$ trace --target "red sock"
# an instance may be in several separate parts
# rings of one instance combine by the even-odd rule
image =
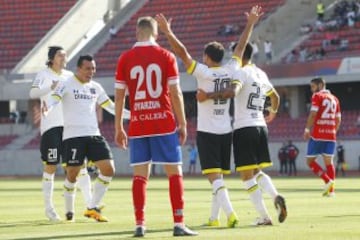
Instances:
[[[331,180],[327,174],[323,170],[320,165],[318,165],[316,161],[312,161],[309,165],[311,169],[315,174],[319,176],[323,179],[325,183],[329,182]]]
[[[327,170],[327,175],[328,175],[330,179],[335,180],[335,169],[333,164],[328,165],[326,166]]]
[[[133,179],[132,191],[133,197],[133,202],[135,213],[136,225],[143,225],[145,224],[144,211],[146,199],[146,190],[147,180],[145,177],[139,176],[134,176]]]
[[[178,175],[173,175],[169,177],[169,191],[173,214],[174,223],[183,223],[184,219],[183,212],[184,205],[183,192],[184,194],[183,180],[182,176]]]

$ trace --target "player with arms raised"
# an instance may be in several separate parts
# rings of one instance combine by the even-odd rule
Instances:
[[[133,180],[132,191],[136,222],[135,237],[143,237],[145,233],[145,216],[146,188],[149,177],[151,164],[162,164],[169,180],[169,192],[173,213],[174,227],[173,236],[181,236],[198,235],[185,226],[183,212],[184,207],[183,192],[183,184],[181,150],[181,145],[185,143],[187,135],[183,98],[179,83],[179,75],[176,60],[173,54],[159,46],[156,41],[158,31],[156,21],[150,17],[143,17],[138,20],[136,30],[137,41],[132,49],[122,54],[119,59],[116,72],[115,97],[116,112],[115,123],[115,140],[120,147],[125,149],[128,145],[128,138],[122,122],[126,90],[129,94],[131,116],[129,128],[130,163],[133,168]],[[175,115],[178,125],[176,127]]]
[[[227,217],[227,227],[234,227],[238,222],[238,218],[232,206],[223,178],[223,174],[230,174],[230,163],[232,136],[231,118],[229,112],[230,104],[230,100],[226,99],[216,99],[212,101],[198,102],[197,141],[202,172],[208,179],[213,188],[212,197],[211,215],[207,224],[209,226],[219,226],[219,211],[221,206]],[[168,22],[162,13],[156,16],[160,28],[167,38],[170,45],[177,56],[181,58],[188,72],[196,77],[198,87],[207,91],[218,91],[230,86],[233,76],[234,71],[241,67],[241,58],[254,26],[262,14],[261,7],[255,5],[248,14],[246,13],[248,20],[243,33],[240,38],[231,60],[222,67],[222,62],[224,54],[224,48],[219,42],[211,42],[205,45],[202,64],[194,60],[188,52],[185,46],[176,37],[171,28],[171,18]]]
[[[311,101],[311,107],[304,132],[304,139],[309,141],[307,151],[307,163],[313,172],[324,180],[325,184],[323,196],[334,196],[334,190],[335,170],[333,162],[333,157],[335,152],[336,138],[336,134],[340,126],[341,120],[340,104],[338,98],[332,94],[329,90],[326,89],[326,81],[319,77],[311,80],[310,86],[313,93]],[[322,155],[326,168],[325,172],[320,165],[316,161],[317,155]]]

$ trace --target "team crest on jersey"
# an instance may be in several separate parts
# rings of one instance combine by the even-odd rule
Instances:
[[[90,88],[90,93],[92,94],[96,94],[96,89],[94,88]]]

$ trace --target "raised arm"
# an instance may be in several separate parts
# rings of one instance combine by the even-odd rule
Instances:
[[[257,6],[253,6],[250,12],[245,12],[245,14],[247,18],[247,22],[245,28],[242,33],[240,37],[234,50],[233,55],[240,58],[241,59],[243,55],[246,46],[249,41],[251,35],[254,27],[260,18],[264,13],[261,6],[255,5]]]
[[[193,61],[193,60],[191,56],[188,52],[186,48],[183,44],[176,36],[172,31],[171,28],[171,23],[172,19],[167,20],[163,14],[157,14],[155,18],[158,24],[160,31],[163,32],[167,39],[171,47],[175,54],[176,55],[182,60],[185,67],[187,70],[191,65]]]
[[[180,144],[183,145],[186,141],[187,135],[187,131],[186,126],[187,128],[187,123],[185,115],[184,106],[183,95],[179,84],[171,84],[173,85],[169,85],[170,95],[172,105],[178,125],[179,136],[180,140]]]

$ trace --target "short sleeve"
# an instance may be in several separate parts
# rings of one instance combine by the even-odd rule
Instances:
[[[189,68],[188,67],[187,73],[192,75],[197,78],[202,79],[206,79],[208,77],[209,73],[209,68],[205,65],[193,60],[193,62]]]
[[[166,78],[168,83],[168,85],[172,85],[180,83],[179,82],[179,76],[178,65],[175,56],[171,53],[170,52],[168,59],[168,63],[167,74]]]
[[[108,102],[109,100],[109,98],[105,91],[101,85],[97,83],[96,86],[96,88],[98,92],[98,96],[97,103],[101,106],[102,106]]]
[[[319,110],[320,106],[319,95],[317,94],[313,94],[311,101],[311,107],[310,111],[313,111],[317,112]]]
[[[122,54],[119,58],[116,70],[115,76],[116,80],[115,81],[115,88],[118,89],[126,89],[127,85],[126,81],[125,68],[125,56],[123,55]]]
[[[36,76],[32,84],[31,88],[37,88],[41,89],[44,83],[44,77],[42,73],[43,72],[39,72]]]

